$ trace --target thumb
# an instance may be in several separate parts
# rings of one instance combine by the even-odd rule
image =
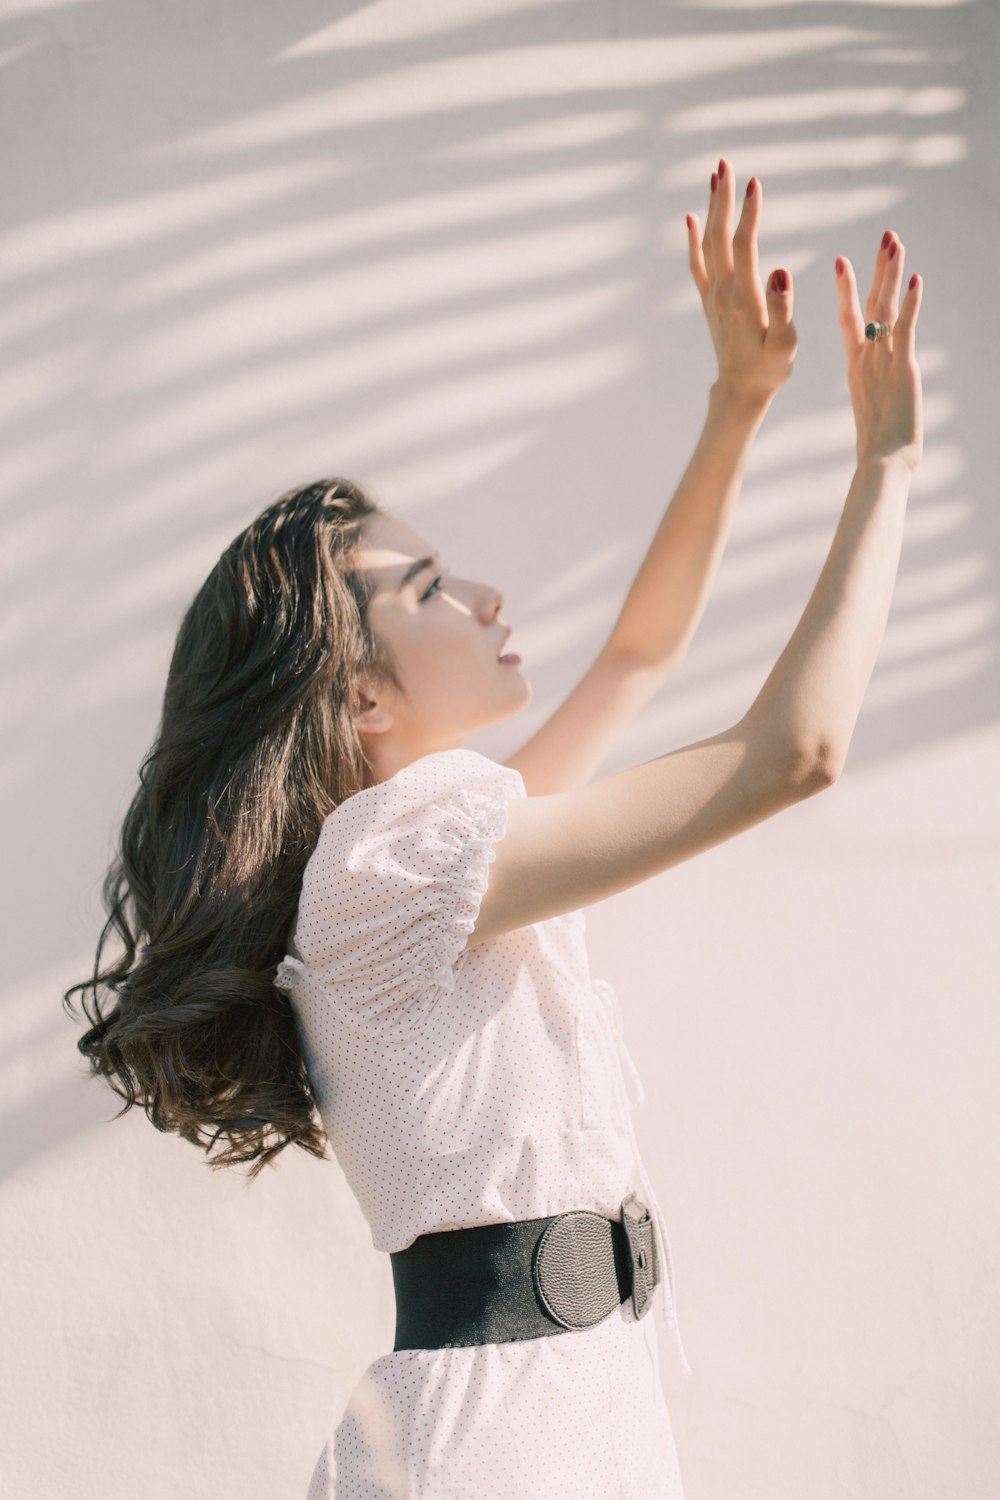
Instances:
[[[780,337],[781,333],[791,327],[793,314],[794,297],[790,273],[784,267],[773,271],[767,281],[767,301],[769,321],[769,329]]]

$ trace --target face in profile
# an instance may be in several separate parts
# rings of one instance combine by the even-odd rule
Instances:
[[[516,713],[530,701],[531,687],[519,664],[500,662],[507,649],[508,626],[502,615],[503,595],[494,585],[455,575],[433,544],[398,518],[377,513],[366,520],[358,562],[377,587],[369,608],[369,621],[376,638],[388,648],[406,692],[405,700],[391,685],[368,684],[367,705],[355,720],[366,744],[366,752],[382,779],[420,755],[462,744],[472,732]]]

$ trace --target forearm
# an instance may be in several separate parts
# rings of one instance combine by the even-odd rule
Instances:
[[[716,384],[709,391],[708,411],[697,445],[630,588],[606,647],[648,665],[669,669],[682,658],[704,610],[724,546],[739,493],[750,445],[763,419],[768,403],[742,401]]]
[[[836,776],[841,770],[884,633],[899,562],[911,470],[899,457],[862,461],[856,469],[826,561],[799,622],[747,715],[764,717],[787,728],[794,743],[814,755]]]

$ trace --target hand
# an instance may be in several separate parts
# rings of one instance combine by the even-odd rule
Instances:
[[[921,463],[923,449],[922,393],[920,372],[915,353],[915,326],[922,295],[922,281],[916,274],[910,281],[900,314],[898,302],[906,250],[893,231],[887,229],[878,252],[864,319],[861,314],[853,268],[847,257],[838,257],[836,264],[840,323],[847,359],[847,377],[857,431],[857,462],[865,459],[899,455],[912,471]],[[883,322],[892,325],[893,332],[871,343],[863,333],[867,322]]]
[[[721,158],[718,173],[712,172],[712,186],[704,236],[699,242],[700,223],[696,214],[688,214],[689,265],[703,304],[718,362],[718,386],[729,396],[766,405],[790,375],[797,348],[797,335],[792,321],[793,301],[790,273],[777,269],[768,279],[766,299],[761,286],[758,266],[757,231],[763,203],[759,179],[750,178],[753,191],[744,199],[739,223],[733,235],[735,180],[730,163]]]

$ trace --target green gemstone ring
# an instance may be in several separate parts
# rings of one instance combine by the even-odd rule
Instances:
[[[865,327],[865,337],[870,341],[875,341],[880,338],[886,336],[890,333],[892,324],[882,323],[870,322]]]

